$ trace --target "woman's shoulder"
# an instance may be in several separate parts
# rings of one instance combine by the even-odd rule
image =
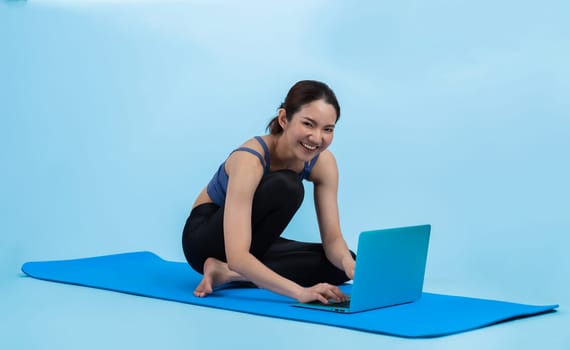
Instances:
[[[265,149],[266,145],[266,141],[261,136],[256,136],[247,140],[233,150],[226,160],[225,164],[226,173],[230,174],[229,168],[233,165],[242,165],[249,166],[254,165],[255,167],[259,166],[263,169],[266,167],[267,157]]]
[[[259,152],[263,154],[265,151],[265,147],[267,147],[268,141],[268,135],[263,135],[265,136],[255,136],[248,139],[239,146],[238,148],[247,148],[252,149]]]
[[[310,175],[308,179],[313,182],[318,182],[332,175],[337,173],[337,166],[336,159],[333,153],[329,150],[325,150],[319,154],[319,156],[312,169]]]
[[[326,149],[327,150],[322,151],[319,155],[318,161],[316,162],[315,166],[320,163],[322,164],[324,163],[329,164],[334,163],[332,164],[336,164],[336,159],[334,155],[330,150]]]

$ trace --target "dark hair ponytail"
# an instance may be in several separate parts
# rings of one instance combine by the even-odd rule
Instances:
[[[337,115],[336,122],[340,117],[340,107],[334,92],[324,83],[312,80],[304,80],[298,82],[291,87],[283,103],[278,107],[285,109],[287,120],[291,120],[292,116],[301,109],[303,105],[319,100],[323,100],[334,107]],[[280,134],[283,130],[278,121],[278,117],[274,117],[267,126],[267,130],[273,135]]]

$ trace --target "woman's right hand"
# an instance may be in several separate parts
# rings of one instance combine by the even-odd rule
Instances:
[[[348,300],[348,297],[337,287],[333,285],[326,283],[320,283],[311,287],[303,288],[297,300],[302,303],[306,303],[314,301],[319,301],[324,304],[328,304],[330,300],[334,300],[338,302],[343,302]]]

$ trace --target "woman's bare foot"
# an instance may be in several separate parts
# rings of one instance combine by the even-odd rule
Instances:
[[[227,264],[210,256],[204,263],[204,273],[201,281],[194,291],[194,295],[198,297],[204,297],[212,293],[214,288],[225,283],[237,281],[244,281],[243,277],[237,273],[229,269]]]

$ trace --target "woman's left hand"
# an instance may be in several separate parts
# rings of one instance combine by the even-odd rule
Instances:
[[[342,261],[343,271],[344,269],[345,273],[350,280],[353,280],[354,276],[355,265],[355,261],[350,254],[349,255],[344,257]]]

